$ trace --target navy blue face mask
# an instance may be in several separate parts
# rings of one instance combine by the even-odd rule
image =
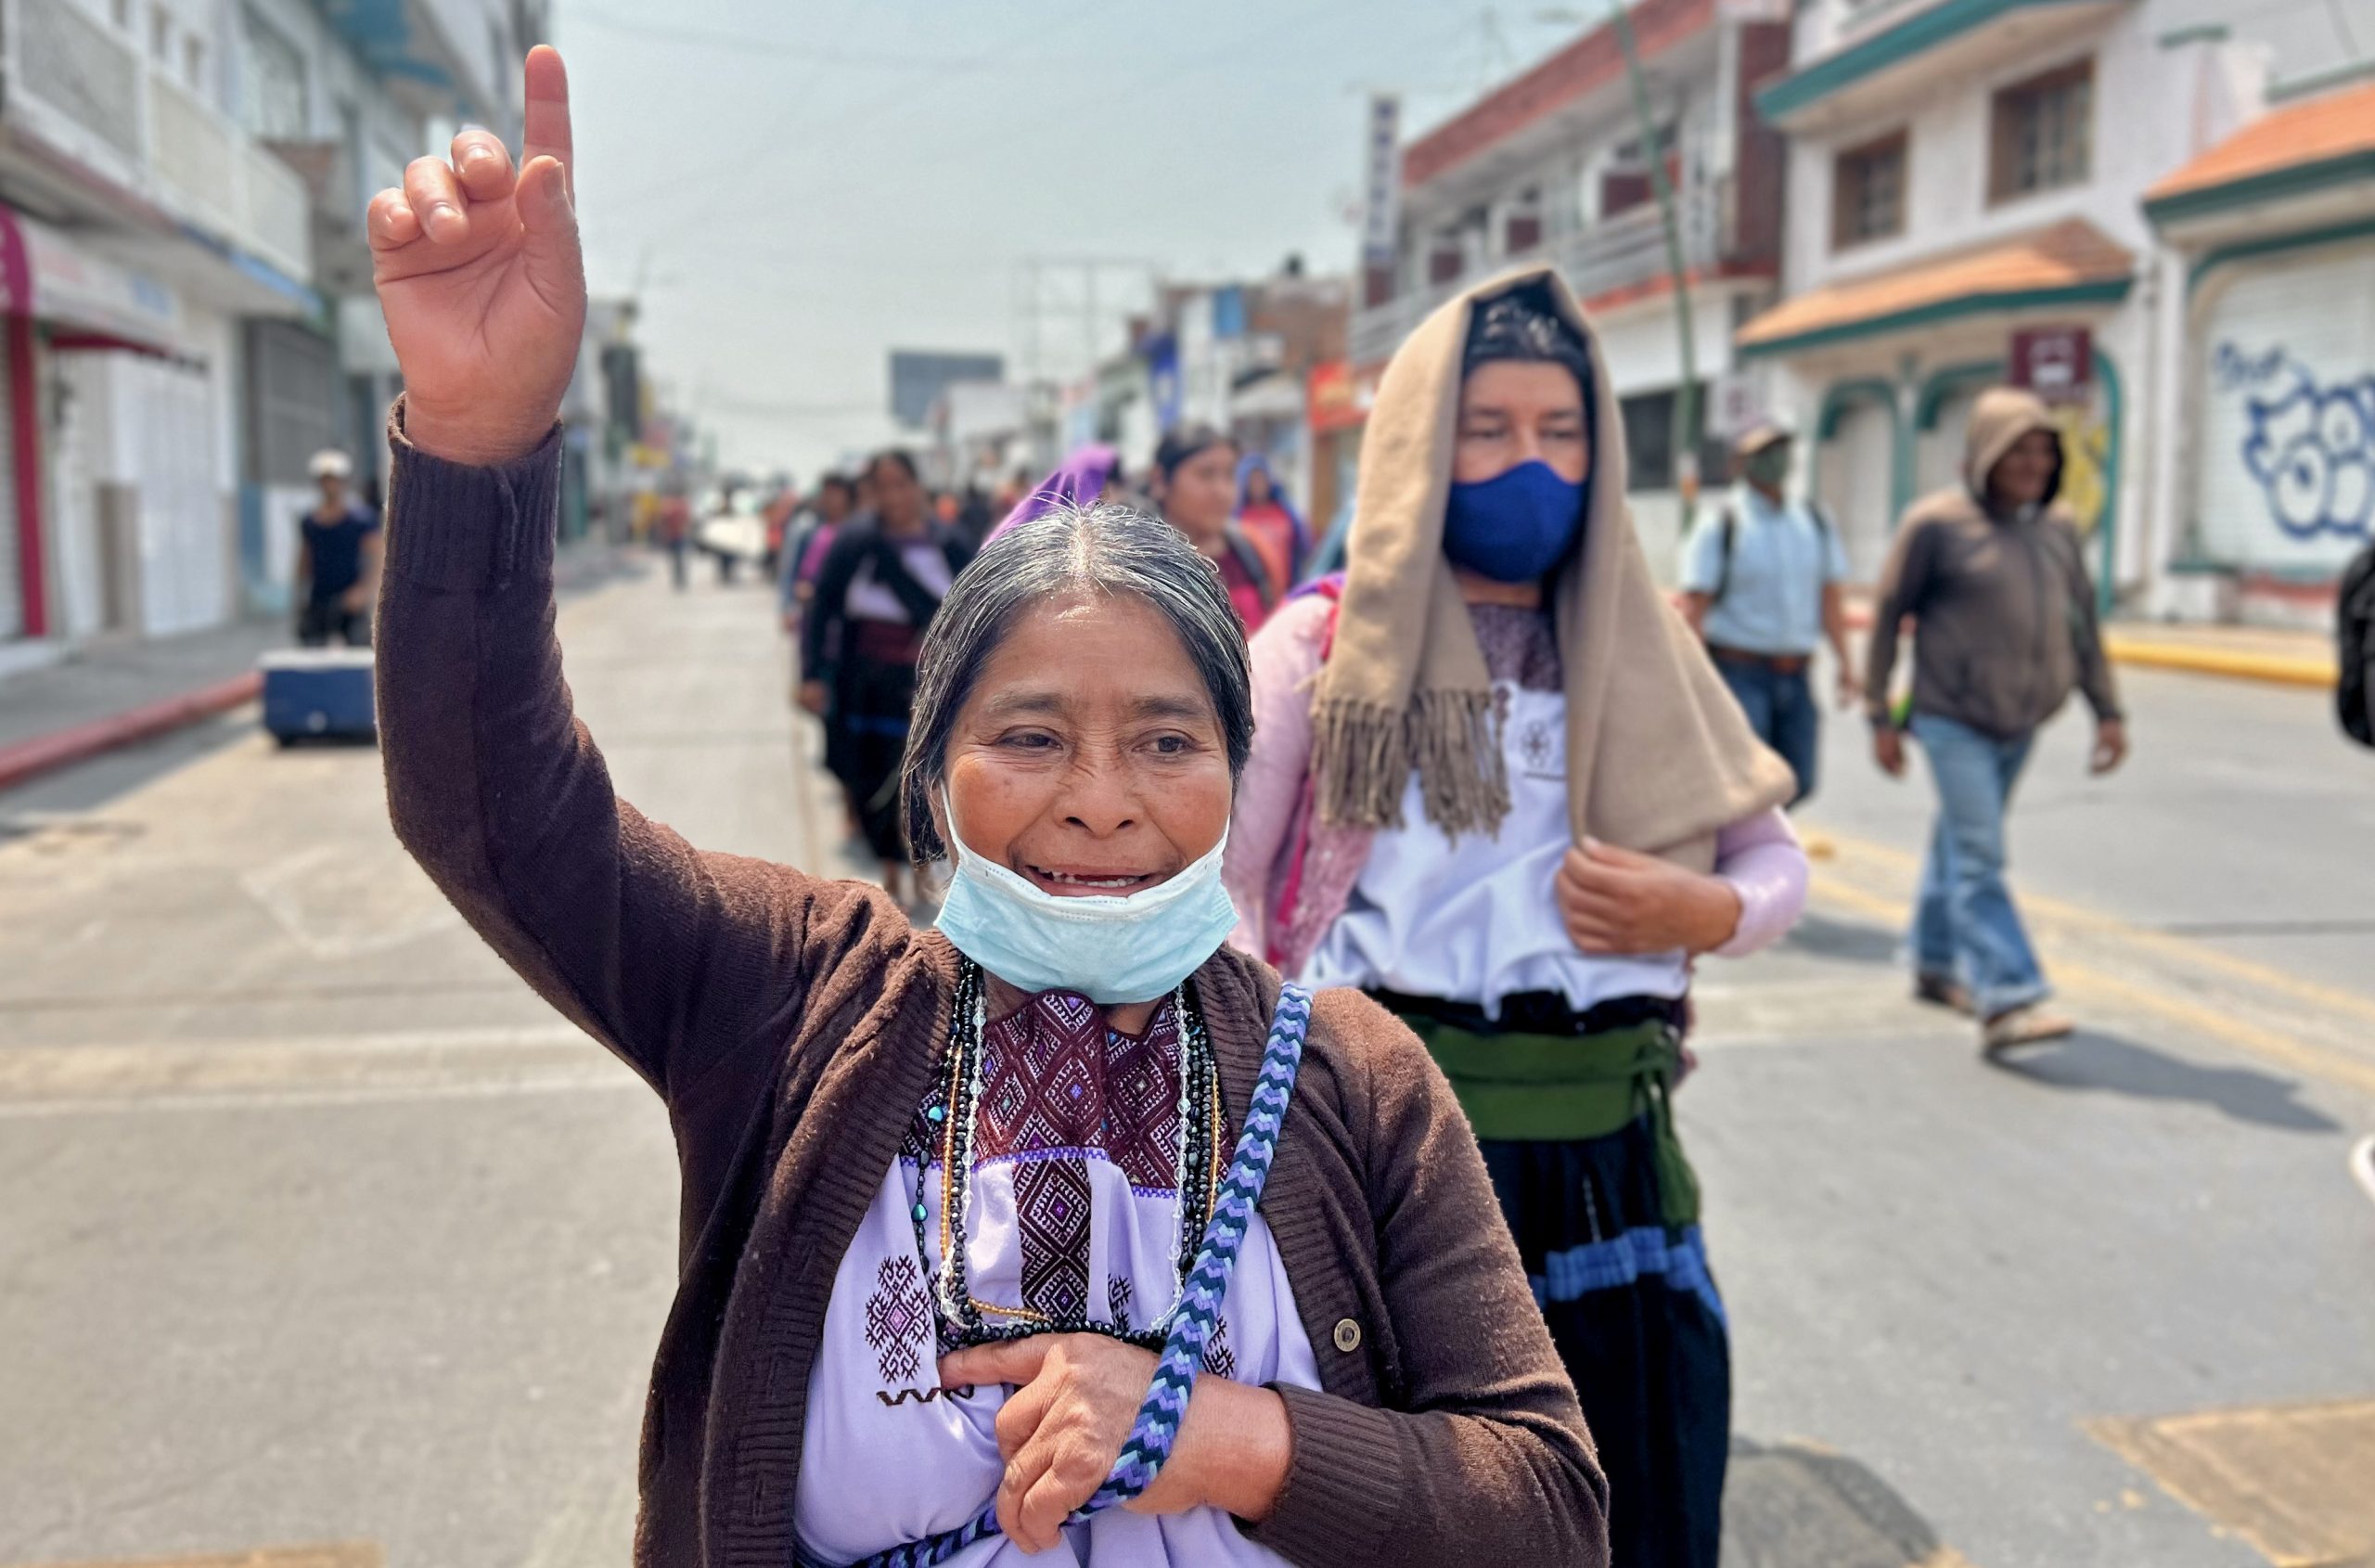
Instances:
[[[1456,565],[1498,582],[1520,583],[1537,580],[1566,558],[1581,531],[1584,483],[1566,481],[1539,459],[1523,462],[1489,481],[1451,485],[1444,531],[1444,553]]]

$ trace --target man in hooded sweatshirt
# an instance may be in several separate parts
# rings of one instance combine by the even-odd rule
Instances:
[[[1894,778],[1904,774],[1906,728],[1928,756],[1940,803],[1911,931],[1918,997],[1975,1015],[1985,1051],[2063,1036],[2074,1026],[2046,1005],[2049,991],[2006,882],[2005,813],[2037,732],[2074,689],[2082,690],[2097,722],[2091,771],[2108,774],[2127,752],[2122,712],[2100,639],[2079,532],[2066,509],[2055,504],[2064,463],[2059,433],[2042,402],[2023,391],[1996,387],[1978,398],[1968,425],[1965,483],[1919,500],[1902,521],[1882,577],[1868,658],[1866,689],[1878,765]],[[1889,697],[1901,632],[1908,622],[1917,632],[1910,718],[1901,726]]]

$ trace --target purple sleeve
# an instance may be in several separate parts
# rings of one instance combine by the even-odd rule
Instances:
[[[1747,957],[1773,944],[1793,926],[1806,904],[1808,859],[1787,816],[1778,806],[1731,825],[1718,833],[1715,874],[1732,886],[1740,900],[1740,916],[1732,937],[1714,952],[1727,958]]]

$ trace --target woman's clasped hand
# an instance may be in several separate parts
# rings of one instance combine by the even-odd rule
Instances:
[[[1158,1360],[1152,1353],[1098,1334],[1049,1334],[971,1347],[942,1357],[939,1375],[946,1389],[1003,1382],[1015,1388],[996,1415],[995,1429],[1005,1469],[995,1499],[1001,1531],[1028,1552],[1055,1546],[1061,1527],[1105,1483],[1146,1397]],[[1199,1379],[1172,1456],[1147,1491],[1124,1506],[1136,1512],[1167,1515],[1207,1505],[1256,1523],[1265,1515],[1285,1476],[1291,1442],[1277,1394],[1215,1378]]]

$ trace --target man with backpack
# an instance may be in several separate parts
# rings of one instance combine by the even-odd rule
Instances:
[[[1765,422],[1740,436],[1732,456],[1740,482],[1730,498],[1701,520],[1684,546],[1683,608],[1758,735],[1791,765],[1798,778],[1797,803],[1812,792],[1817,774],[1819,712],[1810,681],[1813,655],[1827,640],[1837,662],[1838,697],[1842,707],[1853,706],[1861,694],[1849,651],[1842,588],[1850,568],[1834,527],[1812,501],[1792,501],[1786,493],[1793,443],[1788,430]]]

